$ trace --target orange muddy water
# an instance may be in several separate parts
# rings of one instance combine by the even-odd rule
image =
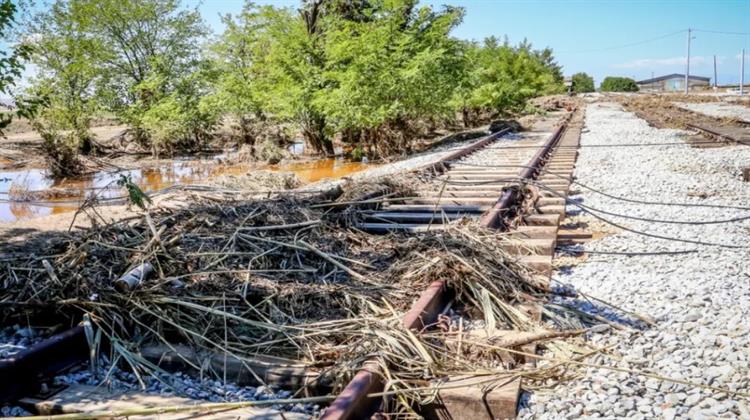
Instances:
[[[175,160],[158,167],[117,172],[102,171],[82,178],[53,181],[46,176],[46,172],[41,169],[3,170],[0,163],[0,223],[26,219],[60,213],[75,211],[85,197],[95,194],[102,199],[122,196],[123,192],[116,184],[120,174],[126,174],[145,191],[152,192],[176,185],[200,184],[211,178],[222,175],[241,175],[253,170],[267,169],[273,171],[293,172],[305,183],[310,183],[325,179],[337,179],[366,169],[371,165],[339,159],[324,159],[305,162],[295,162],[277,165],[251,165],[245,164],[229,165],[221,164],[215,159],[195,159]],[[24,196],[50,193],[54,187],[55,197],[46,196],[42,199],[30,199],[22,200]]]

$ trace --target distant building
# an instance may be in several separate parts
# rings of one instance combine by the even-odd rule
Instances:
[[[685,74],[672,74],[635,82],[639,87],[640,91],[653,92],[667,92],[684,91],[685,87]],[[690,76],[689,77],[689,87],[691,90],[697,87],[706,87],[710,86],[710,77]]]

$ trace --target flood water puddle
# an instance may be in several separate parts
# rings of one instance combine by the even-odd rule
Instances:
[[[277,165],[247,164],[226,165],[214,158],[174,160],[154,168],[119,171],[102,171],[82,178],[53,181],[46,176],[46,171],[42,169],[20,169],[0,170],[0,222],[9,222],[68,212],[75,211],[86,197],[94,194],[101,199],[113,198],[122,196],[123,192],[116,184],[121,175],[127,175],[146,192],[154,192],[173,186],[205,183],[208,179],[223,175],[231,175],[240,176],[252,170],[264,170],[294,172],[305,184],[327,179],[336,179],[364,170],[372,165],[338,159],[323,159],[310,161],[285,163]],[[51,197],[45,193],[55,191],[55,196]]]

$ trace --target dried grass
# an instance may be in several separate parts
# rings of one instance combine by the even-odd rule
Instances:
[[[245,361],[261,353],[291,359],[324,372],[320,379],[338,391],[366,361],[376,361],[389,381],[386,390],[396,392],[403,411],[425,395],[413,391],[452,373],[505,373],[502,353],[494,350],[457,355],[449,349],[456,332],[434,331],[417,334],[404,328],[400,319],[422,291],[435,280],[445,280],[456,292],[453,309],[479,317],[491,328],[545,331],[516,305],[544,297],[546,287],[502,250],[505,238],[466,222],[453,224],[446,230],[414,235],[373,236],[348,228],[346,214],[352,207],[331,206],[312,199],[286,198],[258,201],[226,202],[205,201],[182,210],[157,210],[135,219],[71,234],[56,241],[31,242],[0,257],[0,300],[5,308],[3,321],[34,316],[34,312],[51,309],[73,317],[83,312],[91,322],[92,333],[103,334],[112,344],[112,358],[126,361],[139,375],[154,373],[155,368],[138,355],[138,347],[144,343],[185,344],[197,350],[218,351]],[[156,274],[129,293],[122,293],[112,285],[119,276],[146,261],[154,265]],[[357,201],[364,195],[389,189],[393,195],[409,194],[401,183],[383,185],[350,185],[338,202]]]

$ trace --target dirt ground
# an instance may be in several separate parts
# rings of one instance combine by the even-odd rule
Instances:
[[[625,107],[627,111],[633,112],[639,117],[649,122],[649,124],[657,128],[687,129],[687,123],[710,127],[719,127],[742,128],[745,126],[734,119],[728,118],[718,118],[685,109],[675,105],[675,101],[688,102],[707,102],[703,100],[695,100],[702,97],[694,95],[687,96],[671,95],[611,95],[608,99],[614,99]]]

